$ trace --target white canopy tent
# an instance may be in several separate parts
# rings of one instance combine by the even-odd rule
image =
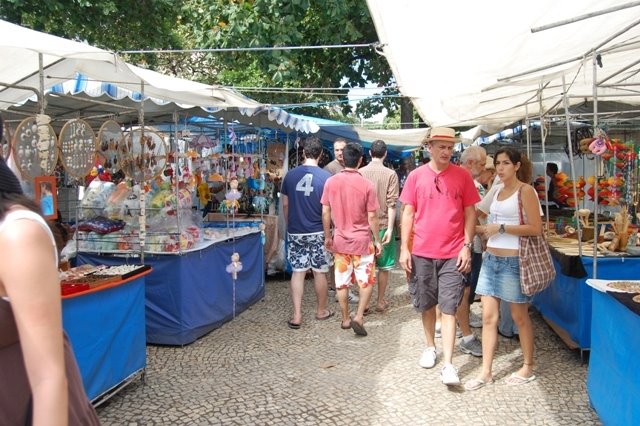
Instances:
[[[640,47],[640,3],[626,0],[586,0],[581,2],[549,0],[514,2],[508,0],[428,2],[417,0],[367,0],[382,46],[382,52],[388,60],[403,95],[411,98],[422,118],[432,125],[468,125],[485,124],[485,131],[494,131],[525,117],[537,117],[562,104],[564,77],[570,105],[581,103],[594,95],[594,62],[597,69],[596,79],[599,84],[598,97],[640,106],[640,98],[634,85],[640,84],[639,62],[632,52]],[[619,10],[536,32],[531,29],[612,8]]]
[[[145,99],[144,109],[147,114],[156,113],[171,116],[172,112],[192,109],[193,114],[202,115],[216,114],[230,120],[256,121],[256,126],[267,124],[291,131],[314,132],[319,129],[312,123],[297,119],[291,119],[286,112],[254,101],[231,89],[219,86],[213,86],[161,74],[125,63],[116,54],[84,44],[31,30],[0,20],[0,55],[5,59],[0,66],[0,109],[5,110],[30,98],[35,101],[34,93],[39,94],[58,86],[55,103],[60,110],[72,111],[75,105],[81,105],[85,112],[92,115],[100,113],[118,115],[128,109],[130,115],[141,106],[131,102]],[[74,90],[79,74],[86,80],[94,83],[90,90]],[[24,109],[32,115],[34,106],[27,103]],[[92,97],[99,97],[98,101],[89,106]],[[77,94],[82,101],[74,99]],[[110,98],[101,98],[106,95]]]
[[[567,132],[574,117],[570,110],[592,102],[591,114],[582,112],[595,127],[599,124],[598,100],[625,103],[624,108],[606,116],[611,123],[623,120],[638,120],[640,116],[640,61],[635,54],[640,47],[640,2],[625,0],[598,0],[570,1],[542,0],[514,2],[505,0],[490,0],[482,2],[455,0],[434,3],[417,0],[367,0],[385,56],[397,80],[401,93],[412,100],[423,120],[433,125],[483,125],[482,132],[495,132],[513,123],[531,118],[545,118],[563,110]],[[597,277],[597,257],[594,249],[593,277]],[[575,170],[571,161],[571,179],[575,183]],[[542,157],[545,162],[545,141],[542,137]],[[478,129],[472,129],[473,137],[480,136]],[[596,159],[596,170],[600,169],[600,161]],[[597,229],[597,206],[594,225]],[[573,154],[568,143],[570,161]]]

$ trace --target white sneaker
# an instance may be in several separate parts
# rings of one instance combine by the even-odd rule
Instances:
[[[456,386],[461,384],[458,375],[457,369],[453,365],[449,364],[443,367],[441,371],[441,376],[443,384],[450,386]]]
[[[419,365],[423,368],[429,369],[434,367],[436,363],[437,356],[435,347],[427,347],[423,352],[419,361]]]
[[[348,292],[348,300],[349,304],[358,304],[359,300],[359,297],[356,295],[350,290]],[[335,300],[338,301],[338,297],[336,292],[335,296]]]

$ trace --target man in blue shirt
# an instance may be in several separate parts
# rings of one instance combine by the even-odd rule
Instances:
[[[291,295],[293,307],[293,316],[288,322],[288,326],[293,329],[299,329],[302,321],[302,315],[301,308],[304,289],[304,279],[308,270],[312,269],[314,277],[314,285],[317,299],[316,320],[324,320],[333,316],[334,312],[327,308],[327,280],[326,273],[329,269],[330,255],[325,248],[322,221],[322,206],[320,202],[325,183],[331,174],[318,166],[318,161],[322,155],[322,144],[317,137],[309,137],[304,143],[304,150],[305,160],[303,164],[289,171],[284,177],[281,190],[284,215],[287,226],[287,237],[288,249],[287,258],[292,267],[291,290]]]

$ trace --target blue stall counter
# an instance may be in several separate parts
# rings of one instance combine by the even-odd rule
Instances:
[[[105,400],[124,383],[140,374],[146,366],[146,345],[144,303],[145,277],[151,271],[146,271],[140,274],[80,293],[76,293],[62,298],[63,327],[71,342],[88,398],[96,405]]]
[[[585,281],[592,275],[593,265],[593,257],[564,255],[552,249],[556,271],[556,279],[549,287],[534,297],[532,303],[545,319],[550,321],[554,327],[559,327],[571,339],[571,343],[582,350],[591,349],[592,302],[592,291]],[[597,273],[599,279],[637,279],[640,269],[640,257],[623,257],[597,257]]]
[[[640,423],[640,405],[637,400],[640,393],[640,372],[637,367],[640,351],[640,339],[637,334],[640,327],[640,315],[624,305],[611,294],[599,291],[593,288],[592,305],[593,320],[591,330],[591,350],[587,382],[587,390],[591,403],[604,425],[632,425]],[[627,303],[631,303],[631,295],[628,295]]]
[[[153,272],[147,277],[145,292],[146,343],[170,345],[187,345],[230,320],[256,302],[264,297],[264,256],[261,233],[255,232],[232,240],[217,242],[202,248],[178,254],[161,254],[145,255],[145,263],[153,268]],[[78,264],[88,263],[94,265],[102,264],[109,265],[122,264],[127,260],[122,257],[83,253],[78,253]],[[231,261],[231,255],[238,251],[243,267],[235,279],[226,271],[226,267]]]

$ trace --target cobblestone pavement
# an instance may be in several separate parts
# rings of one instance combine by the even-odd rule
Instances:
[[[581,362],[579,353],[568,349],[534,311],[537,380],[523,386],[506,386],[503,380],[521,365],[521,352],[517,341],[500,337],[494,368],[494,383],[474,392],[465,392],[463,388],[449,389],[440,381],[441,361],[431,370],[419,368],[418,361],[424,346],[420,319],[410,304],[403,272],[393,270],[388,291],[392,305],[386,313],[366,316],[367,337],[357,337],[353,331],[340,329],[339,315],[325,321],[315,321],[315,298],[310,280],[305,285],[302,329],[292,330],[285,325],[290,313],[288,281],[267,280],[265,298],[227,324],[185,347],[147,346],[146,380],[133,383],[97,410],[104,425],[468,425],[559,425],[600,424],[597,416],[589,407],[586,385],[587,365]],[[454,360],[463,383],[478,375],[481,359],[456,351]],[[472,308],[475,313],[480,309],[477,303]]]

